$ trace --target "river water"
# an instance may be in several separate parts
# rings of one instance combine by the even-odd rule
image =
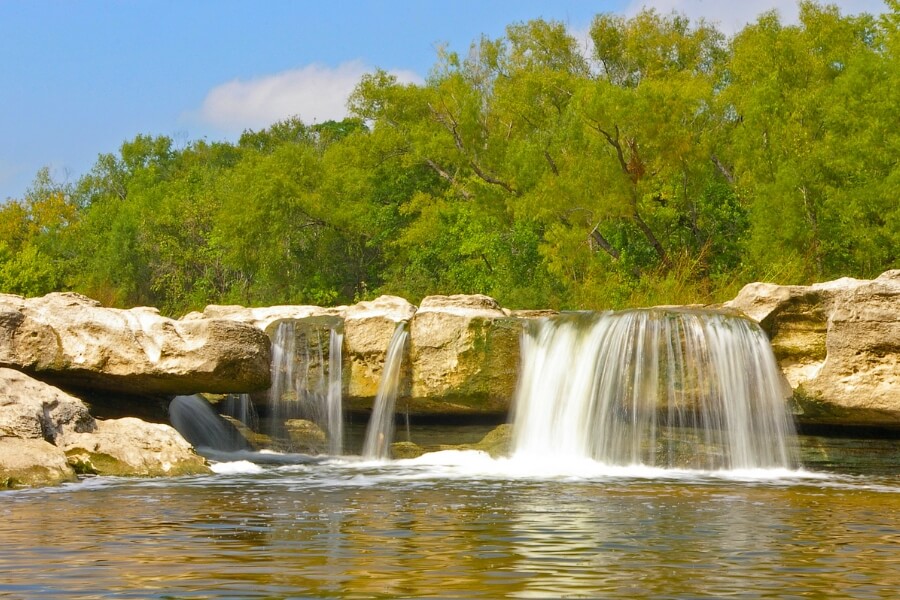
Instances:
[[[215,598],[400,597],[819,598],[897,598],[900,582],[900,442],[802,438],[803,470],[705,472],[605,466],[591,461],[562,464],[493,459],[476,452],[444,451],[405,461],[369,462],[349,458],[316,465],[260,466],[244,462],[218,464],[216,475],[160,480],[93,478],[59,488],[0,492],[0,598]]]

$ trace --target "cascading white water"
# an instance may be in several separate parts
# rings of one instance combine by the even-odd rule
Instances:
[[[271,385],[268,394],[269,430],[272,435],[283,439],[288,437],[284,425],[289,419],[306,419],[322,427],[328,436],[328,448],[330,453],[338,455],[343,451],[343,422],[341,385],[342,365],[341,358],[343,335],[338,326],[324,324],[319,320],[285,320],[278,323],[272,341]],[[326,359],[322,334],[326,325],[329,331]]]
[[[513,455],[551,461],[591,459],[613,465],[645,465],[671,468],[714,469],[789,468],[798,466],[793,422],[787,410],[782,376],[765,334],[755,322],[737,316],[707,311],[647,309],[633,311],[563,315],[530,321],[523,332],[520,376],[513,408]]]
[[[235,418],[252,430],[258,429],[258,416],[249,394],[243,394],[229,394],[222,403],[220,409],[223,414]]]
[[[330,334],[328,380],[327,405],[327,426],[329,449],[329,453],[333,455],[341,455],[343,451],[343,435],[342,384],[342,355],[343,333],[332,327]]]
[[[362,455],[366,459],[376,460],[390,458],[390,445],[393,440],[395,424],[394,410],[401,383],[401,369],[404,349],[408,336],[407,324],[405,320],[397,323],[396,327],[388,346],[383,370],[366,433]]]

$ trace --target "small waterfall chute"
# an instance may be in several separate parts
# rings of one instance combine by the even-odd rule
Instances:
[[[384,460],[390,458],[390,445],[393,440],[395,425],[395,404],[400,391],[402,376],[401,369],[404,351],[408,337],[407,321],[401,321],[397,324],[387,349],[383,370],[366,433],[362,454],[363,458],[374,460]]]
[[[259,426],[259,421],[257,412],[253,404],[250,394],[242,393],[244,394],[229,394],[221,403],[220,408],[221,414],[226,415],[235,419],[251,430],[256,431]]]

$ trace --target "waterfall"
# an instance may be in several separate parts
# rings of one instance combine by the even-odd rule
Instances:
[[[221,414],[227,415],[236,419],[252,430],[258,429],[258,416],[249,394],[229,394],[222,403],[221,408]]]
[[[336,456],[343,454],[343,421],[342,398],[342,355],[343,333],[332,327],[330,333],[327,403],[327,425],[326,430],[328,434],[329,448],[329,453]]]
[[[713,469],[792,468],[797,466],[794,426],[786,407],[783,379],[766,336],[755,322],[736,316],[708,311],[644,309],[620,312],[573,314],[530,321],[523,332],[521,370],[513,408],[513,451],[515,455],[553,461],[591,459],[613,465],[645,465],[672,468]]]
[[[389,458],[390,445],[393,439],[395,422],[394,411],[396,400],[400,390],[401,378],[401,368],[404,348],[408,337],[407,324],[404,320],[397,323],[396,327],[388,346],[383,370],[366,433],[362,456],[367,459],[385,459]]]
[[[276,325],[272,341],[271,385],[268,394],[269,423],[268,430],[274,437],[284,440],[289,437],[285,425],[288,420],[299,419],[311,421],[323,429],[328,437],[328,451],[333,454],[341,454],[343,446],[343,425],[341,383],[341,356],[343,337],[340,324],[320,319],[283,320]],[[326,330],[328,335],[326,344],[324,340]]]
[[[176,396],[171,402],[168,409],[171,424],[187,441],[199,449],[227,452],[232,452],[246,449],[250,446],[233,425],[222,418],[208,401],[198,395]]]

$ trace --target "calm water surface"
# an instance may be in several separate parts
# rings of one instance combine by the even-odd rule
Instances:
[[[414,460],[380,464],[347,460],[312,466],[257,467],[246,463],[225,465],[213,476],[164,480],[89,479],[63,488],[0,493],[0,598],[205,598],[404,597],[817,598],[897,598],[900,587],[900,442],[837,441],[808,438],[803,442],[808,471],[723,474],[606,467],[596,464],[558,465],[520,464],[472,453],[442,452]]]

